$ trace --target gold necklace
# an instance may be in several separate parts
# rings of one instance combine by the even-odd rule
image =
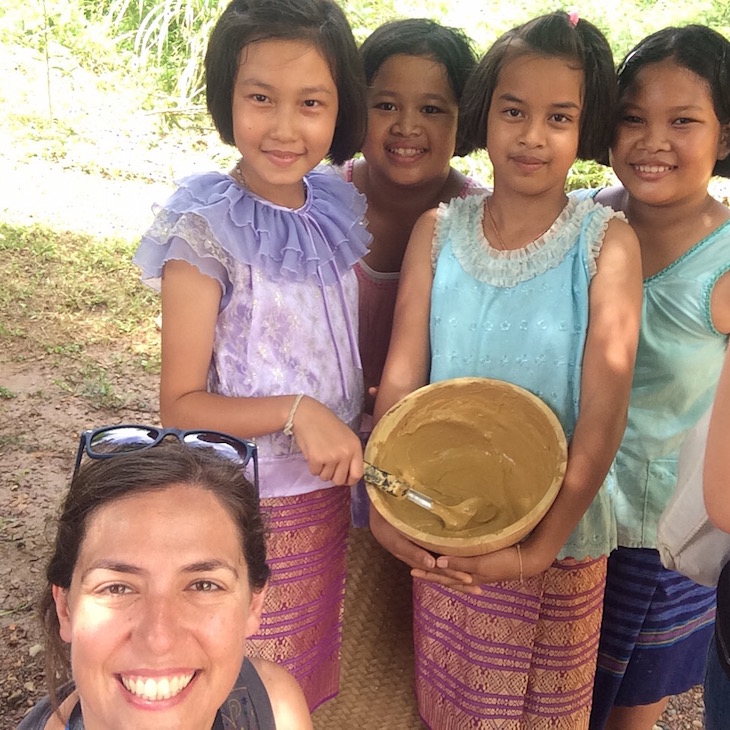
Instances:
[[[242,187],[247,188],[246,180],[244,176],[240,167],[242,160],[239,160],[234,169],[234,171],[238,177],[237,181]]]
[[[486,201],[486,208],[488,216],[499,243],[499,250],[505,251],[509,249],[501,235],[491,211],[490,201],[492,196],[489,196]],[[533,242],[543,237],[551,228],[554,222],[553,222],[530,242]]]
[[[240,186],[250,193],[256,195],[260,195],[252,190],[248,184],[240,166],[243,160],[242,157],[234,168],[232,176]],[[302,181],[303,193],[306,202],[306,187],[304,181]],[[290,206],[295,208],[301,206],[297,205],[298,206]]]
[[[490,200],[491,202],[491,196],[487,198],[486,205],[488,216],[494,231],[497,237],[500,248],[503,251],[507,250],[506,245],[500,233],[491,211]]]

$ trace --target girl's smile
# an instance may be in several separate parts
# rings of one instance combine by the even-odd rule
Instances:
[[[668,59],[647,65],[638,72],[634,82],[622,99],[615,140],[612,150],[612,166],[623,185],[637,202],[653,205],[666,205],[697,197],[704,199],[707,195],[707,185],[716,162],[728,153],[727,139],[716,116],[708,84],[690,70]]]
[[[559,57],[547,57],[530,53],[508,60],[500,72],[488,112],[487,133],[487,148],[494,168],[495,186],[529,194],[552,190],[562,195],[567,174],[576,157],[578,147],[583,95],[583,70]]]
[[[458,103],[443,65],[429,57],[398,54],[388,58],[380,67],[369,89],[368,133],[362,151],[370,167],[396,184],[413,185],[431,182],[447,175],[455,147],[458,113]]]
[[[251,43],[242,50],[233,95],[233,123],[235,144],[242,156],[238,169],[246,186],[257,195],[276,204],[291,208],[300,208],[304,202],[303,177],[327,156],[332,143],[338,112],[338,92],[327,61],[313,45],[303,41],[271,39]]]

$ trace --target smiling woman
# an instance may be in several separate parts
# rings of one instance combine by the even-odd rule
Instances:
[[[302,691],[285,669],[260,659],[246,660],[246,639],[258,629],[268,575],[263,524],[254,487],[244,475],[240,459],[223,458],[200,439],[193,445],[141,438],[158,430],[137,428],[141,440],[129,439],[130,428],[105,429],[104,434],[125,433],[124,451],[102,451],[94,435],[82,442],[79,451],[96,459],[78,469],[63,505],[53,555],[49,563],[41,610],[48,639],[47,664],[49,695],[21,722],[19,729],[114,730],[118,728],[186,730],[305,728],[312,727]],[[251,454],[248,443],[241,442],[246,457]],[[58,676],[73,679],[59,687]]]

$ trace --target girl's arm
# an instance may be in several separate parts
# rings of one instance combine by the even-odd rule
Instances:
[[[374,408],[374,419],[376,423],[390,407],[407,395],[428,382],[430,363],[430,345],[429,324],[432,281],[431,250],[437,211],[432,209],[423,214],[415,224],[404,257],[395,309],[393,331],[381,381]],[[412,567],[432,568],[435,564],[434,558],[426,551],[414,544],[390,524],[370,505],[370,528],[378,542],[395,556]]]
[[[423,214],[415,224],[404,256],[394,315],[394,321],[388,353],[374,408],[374,421],[377,422],[388,409],[405,396],[428,382],[430,362],[430,342],[429,327],[432,280],[431,249],[437,213],[435,209]]]
[[[624,222],[614,219],[609,224],[589,294],[590,315],[582,369],[580,411],[570,446],[566,474],[557,498],[546,515],[521,545],[521,559],[515,547],[474,558],[440,557],[437,562],[438,568],[449,568],[446,575],[413,573],[457,588],[459,581],[477,583],[520,578],[520,566],[525,577],[536,575],[549,567],[601,487],[621,441],[625,427],[639,330],[642,288],[641,266],[638,241],[632,229]],[[461,573],[471,574],[471,581],[464,581]]]
[[[730,443],[730,354],[727,354],[717,388],[709,428],[705,456],[703,477],[705,506],[710,519],[720,529],[730,533],[730,501],[728,497],[730,489],[730,456],[727,448]]]
[[[160,410],[163,425],[184,428],[209,428],[245,438],[252,438],[284,429],[297,394],[265,397],[228,397],[207,392],[207,381],[221,296],[220,284],[184,261],[172,260],[165,264],[162,281],[162,368],[160,394]],[[312,474],[337,484],[354,484],[362,477],[362,451],[359,438],[325,406],[314,399],[305,396],[297,407],[293,423],[294,438],[306,459]]]
[[[249,659],[256,669],[268,693],[273,712],[277,730],[311,730],[312,726],[311,717],[303,691],[293,676],[283,667],[270,661],[255,656]]]

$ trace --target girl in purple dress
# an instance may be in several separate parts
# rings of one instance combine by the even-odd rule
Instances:
[[[134,257],[149,285],[162,287],[162,332],[161,419],[165,426],[209,428],[256,440],[259,448],[261,497],[271,533],[269,551],[272,576],[259,633],[251,639],[254,652],[285,665],[302,684],[311,710],[337,693],[350,490],[332,487],[353,484],[362,476],[362,450],[357,434],[364,396],[357,342],[357,283],[353,265],[366,252],[369,235],[363,225],[364,198],[334,171],[312,171],[325,157],[340,165],[360,147],[365,129],[365,84],[355,43],[343,11],[331,0],[233,0],[212,32],[205,60],[208,109],[223,140],[239,149],[241,159],[229,173],[207,173],[188,176],[161,209]]]

